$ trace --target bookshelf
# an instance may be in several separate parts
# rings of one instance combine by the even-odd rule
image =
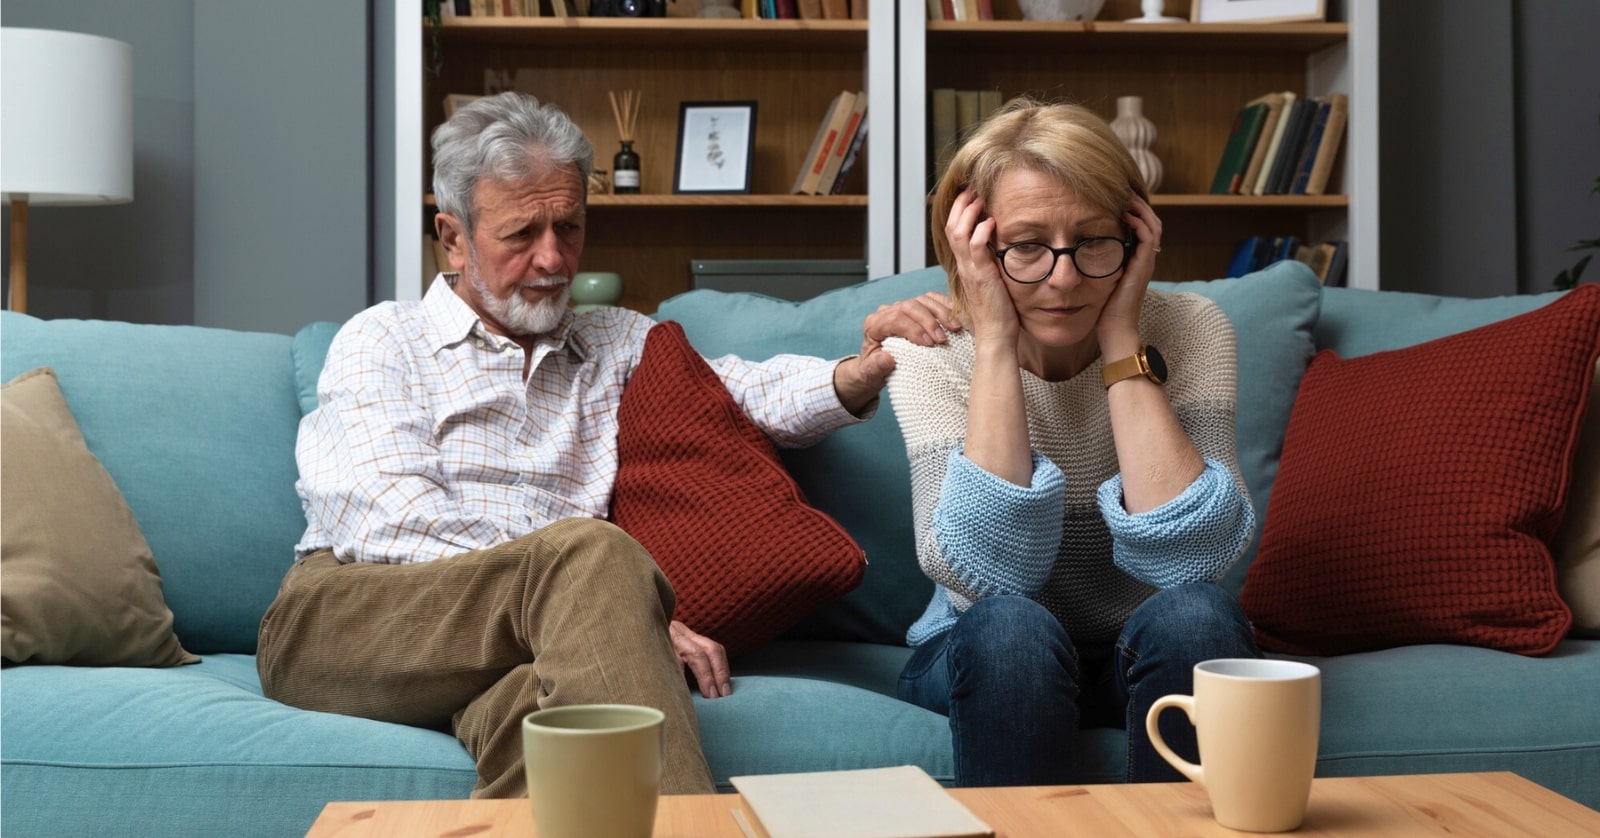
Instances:
[[[426,135],[442,118],[446,93],[482,93],[486,70],[510,71],[516,86],[563,105],[589,133],[604,170],[618,146],[606,90],[642,90],[641,136],[644,194],[591,197],[591,230],[581,267],[622,273],[627,305],[649,313],[663,299],[688,289],[690,259],[866,258],[872,278],[933,264],[927,218],[928,91],[935,87],[986,88],[1078,101],[1112,118],[1118,95],[1138,95],[1156,126],[1165,179],[1153,201],[1166,226],[1158,280],[1220,277],[1237,241],[1253,234],[1293,234],[1309,240],[1344,238],[1350,242],[1349,285],[1378,288],[1378,105],[1376,0],[1332,2],[1334,22],[1260,25],[1128,24],[1140,12],[1138,0],[1107,0],[1098,20],[1088,23],[1022,22],[1015,0],[993,0],[1001,21],[927,21],[925,2],[871,0],[868,20],[794,21],[580,18],[453,19],[440,26],[441,78],[427,76],[432,34],[417,15],[394,18],[392,91],[381,90],[376,117],[393,131],[392,177],[378,180],[380,193],[393,186],[394,298],[421,297],[421,255],[430,167]],[[1352,103],[1342,157],[1324,196],[1221,196],[1206,194],[1234,114],[1249,98],[1280,88],[1311,95],[1343,90]],[[679,102],[756,99],[759,103],[752,195],[673,195],[671,181]],[[790,196],[787,189],[830,100],[840,89],[869,90],[872,101],[866,156],[841,196]],[[1167,14],[1187,16],[1187,2],[1168,0]]]
[[[1140,15],[1139,0],[1108,0],[1097,21],[1048,23],[1005,19],[990,21],[927,21],[925,10],[910,3],[899,11],[900,150],[896,199],[902,207],[918,207],[928,188],[928,91],[940,87],[999,89],[1006,98],[1023,93],[1084,104],[1111,120],[1119,95],[1141,96],[1159,135],[1153,150],[1163,163],[1164,179],[1152,202],[1164,221],[1163,255],[1155,277],[1161,281],[1221,277],[1237,241],[1256,234],[1291,234],[1310,240],[1342,238],[1351,241],[1350,285],[1377,288],[1377,146],[1376,11],[1374,0],[1349,0],[1342,21],[1267,25],[1131,24],[1120,21]],[[1267,91],[1285,89],[1315,96],[1339,90],[1351,94],[1351,113],[1341,160],[1330,181],[1330,194],[1319,196],[1223,196],[1206,194],[1235,114],[1245,102]],[[897,216],[900,270],[934,263],[925,210]],[[1019,18],[1015,0],[994,0],[997,18]],[[1187,3],[1169,0],[1167,14],[1187,15]]]
[[[444,119],[443,99],[450,93],[482,94],[503,85],[561,105],[586,132],[596,148],[596,168],[609,171],[619,143],[607,91],[639,90],[642,101],[635,147],[643,160],[641,195],[593,194],[582,269],[616,271],[624,276],[624,305],[649,313],[664,299],[689,289],[691,259],[866,259],[877,267],[893,265],[892,245],[881,246],[875,260],[870,244],[874,225],[890,228],[890,216],[873,219],[871,156],[894,160],[890,131],[870,132],[865,157],[846,182],[844,195],[799,197],[788,192],[829,102],[838,91],[869,88],[869,23],[862,20],[731,20],[687,18],[454,18],[443,19],[438,34],[442,70],[437,78],[421,71],[417,153],[397,155],[417,162],[423,191],[432,177],[427,134]],[[758,104],[750,195],[678,195],[671,191],[681,101],[757,100]],[[397,231],[397,248],[404,254],[408,239],[425,235],[433,209],[430,194],[411,222],[418,232]],[[421,42],[422,63],[432,62],[432,31],[420,22],[410,34]],[[892,166],[886,166],[877,189],[886,193],[893,180]]]

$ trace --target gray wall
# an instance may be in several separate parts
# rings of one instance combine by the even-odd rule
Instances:
[[[84,32],[128,41],[134,53],[135,197],[130,205],[87,208],[37,208],[30,211],[29,312],[44,317],[85,317],[159,323],[178,323],[288,333],[313,320],[342,320],[367,305],[370,276],[368,170],[368,1],[355,0],[7,0],[0,15],[2,24]]]
[[[1519,229],[1521,292],[1548,291],[1556,275],[1573,265],[1584,254],[1569,250],[1578,240],[1600,238],[1600,195],[1591,194],[1600,175],[1600,4],[1590,0],[1525,0],[1516,4],[1515,35],[1520,64],[1517,81],[1518,113]],[[1587,282],[1600,282],[1599,259],[1583,274]]]
[[[1588,0],[1394,0],[1380,4],[1381,284],[1382,288],[1474,297],[1548,291],[1554,276],[1579,256],[1567,250],[1578,239],[1600,236],[1600,197],[1588,197],[1600,172],[1600,82],[1600,4]],[[1598,265],[1588,279],[1600,280]]]
[[[109,37],[129,43],[133,50],[134,201],[128,204],[93,207],[32,207],[29,212],[28,261],[29,312],[44,317],[82,317],[158,323],[194,323],[194,159],[193,0],[144,0],[135,4],[97,0],[8,0],[0,10],[0,25],[63,30]],[[5,251],[10,260],[9,207],[5,211]]]

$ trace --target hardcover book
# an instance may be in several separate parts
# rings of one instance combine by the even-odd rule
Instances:
[[[860,129],[867,106],[868,96],[865,90],[857,93],[851,109],[847,115],[842,129],[836,140],[812,192],[821,195],[830,194],[834,183],[845,159]]]
[[[995,835],[992,829],[947,792],[921,768],[909,765],[885,768],[731,777],[730,781],[741,796],[739,808],[730,811],[750,838],[981,838]]]
[[[1275,160],[1297,99],[1295,92],[1285,90],[1281,94],[1283,100],[1278,119],[1273,127],[1262,163],[1256,177],[1250,187],[1250,194],[1263,195],[1269,182],[1269,174]]]
[[[1209,191],[1213,194],[1232,194],[1238,192],[1238,187],[1260,134],[1267,112],[1266,103],[1246,104],[1238,113],[1233,122],[1227,142]]]
[[[1289,122],[1279,145],[1262,194],[1283,194],[1290,182],[1293,166],[1299,161],[1299,154],[1316,108],[1316,101],[1302,98],[1296,101],[1289,115]]]
[[[1253,194],[1255,184],[1259,179],[1261,170],[1264,166],[1271,140],[1275,135],[1285,101],[1283,93],[1266,93],[1251,103],[1260,102],[1267,106],[1267,112],[1248,165],[1234,192],[1241,194]]]
[[[1347,94],[1335,93],[1330,95],[1330,109],[1313,165],[1304,190],[1306,195],[1321,195],[1325,192],[1334,162],[1341,145],[1348,118],[1349,103]]]
[[[827,152],[831,150],[831,145],[828,141],[831,130],[838,131],[834,127],[836,119],[842,126],[843,118],[842,110],[847,113],[852,106],[855,94],[848,91],[841,91],[832,101],[824,115],[816,134],[806,156],[800,163],[800,167],[791,189],[791,194],[807,194],[814,191],[816,181],[820,176],[820,166],[825,164]],[[817,175],[812,174],[814,168]]]
[[[1305,142],[1302,147],[1291,184],[1285,191],[1289,194],[1304,194],[1324,132],[1331,108],[1330,102],[1324,97],[1319,97],[1317,109]]]

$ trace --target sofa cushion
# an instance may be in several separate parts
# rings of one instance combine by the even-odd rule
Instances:
[[[912,538],[909,468],[891,404],[884,398],[873,420],[840,430],[810,449],[783,449],[781,457],[808,500],[841,524],[863,548],[869,565],[861,587],[802,621],[789,636],[904,644],[904,632],[926,606],[933,589],[915,561]],[[799,304],[757,294],[694,290],[665,301],[655,316],[680,322],[694,347],[706,358],[732,354],[751,360],[764,360],[785,352],[837,359],[860,352],[862,320],[878,306],[946,287],[943,272],[933,267],[829,291]]]
[[[1410,346],[1482,326],[1509,317],[1542,308],[1562,296],[1562,292],[1485,298],[1461,298],[1402,292],[1333,287],[1323,289],[1320,315],[1312,332],[1317,349],[1330,348],[1347,358]]]
[[[1568,640],[1544,657],[1532,658],[1476,647],[1456,645],[1417,645],[1339,657],[1301,658],[1323,670],[1322,728],[1318,751],[1318,776],[1359,776],[1379,774],[1511,771],[1595,808],[1600,802],[1600,727],[1592,707],[1600,689],[1600,641]]]
[[[0,556],[0,645],[7,663],[51,663],[87,666],[168,666],[198,661],[183,649],[172,629],[173,616],[162,597],[161,576],[149,547],[116,484],[87,447],[51,369],[41,368],[20,375],[0,389]]]
[[[259,621],[293,559],[292,548],[307,526],[294,488],[297,472],[293,451],[299,416],[288,336],[185,326],[134,324],[108,321],[44,320],[8,311],[0,313],[0,377],[9,378],[34,367],[53,366],[87,444],[120,489],[161,568],[165,600],[174,615],[174,630],[191,652],[254,651]]]
[[[253,655],[210,654],[198,665],[163,670],[42,666],[8,668],[0,684],[5,758],[0,783],[0,831],[7,835],[303,835],[332,795],[347,800],[467,798],[476,781],[475,763],[450,733],[293,708],[261,696]]]
[[[1550,651],[1566,633],[1572,617],[1557,593],[1548,542],[1564,512],[1572,458],[1600,344],[1600,286],[1573,291],[1545,308],[1418,346],[1347,360],[1328,350],[1314,358],[1293,409],[1280,473],[1257,561],[1250,570],[1241,599],[1264,648],[1297,653],[1333,654],[1419,643],[1464,643],[1535,655]]]
[[[731,655],[759,647],[820,606],[849,592],[862,581],[863,551],[836,522],[810,506],[782,464],[775,444],[747,418],[717,375],[688,342],[679,323],[668,321],[650,328],[641,360],[624,390],[619,408],[618,463],[610,519],[646,547],[677,591],[676,619],[724,645]]]
[[[290,349],[297,395],[302,415],[308,414],[318,406],[317,384],[330,346],[340,327],[339,323],[320,321],[303,326],[293,337]]]
[[[1236,334],[1238,378],[1236,434],[1240,469],[1250,493],[1259,535],[1276,477],[1289,415],[1301,379],[1315,351],[1311,334],[1320,314],[1323,289],[1315,274],[1302,263],[1286,259],[1255,273],[1229,279],[1151,284],[1159,290],[1194,292],[1214,300],[1231,321]],[[1255,538],[1220,583],[1237,596],[1242,588],[1246,574],[1257,553],[1259,541]]]

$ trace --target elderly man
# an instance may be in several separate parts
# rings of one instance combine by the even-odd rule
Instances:
[[[616,472],[617,406],[654,321],[622,308],[575,314],[566,305],[586,233],[586,187],[594,152],[579,128],[560,110],[521,93],[475,100],[433,133],[436,228],[452,266],[418,303],[383,303],[354,316],[334,339],[318,385],[320,406],[302,421],[297,448],[300,493],[308,524],[293,567],[260,625],[259,668],[266,695],[298,707],[452,730],[478,762],[477,798],[524,795],[519,720],[535,708],[584,703],[631,703],[657,707],[667,715],[665,793],[713,791],[684,674],[686,665],[703,696],[720,698],[732,689],[722,646],[672,620],[673,590],[642,546],[605,520]],[[781,446],[805,446],[870,413],[894,362],[871,340],[860,355],[837,362],[791,355],[756,364],[729,357],[710,362],[742,409]]]

